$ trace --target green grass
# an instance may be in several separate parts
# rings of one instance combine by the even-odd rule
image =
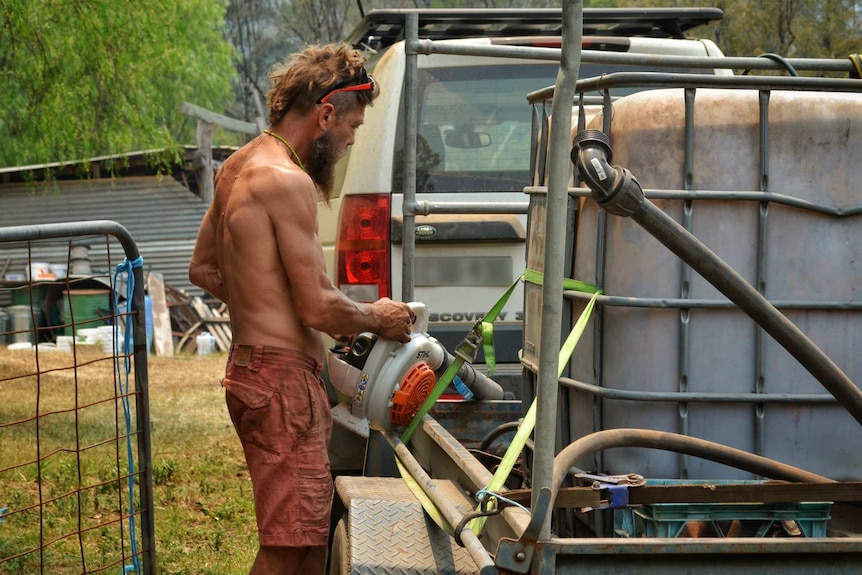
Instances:
[[[34,353],[1,349],[0,362],[0,470],[21,464],[0,474],[0,506],[18,511],[0,523],[0,574],[76,574],[96,571],[114,561],[118,564],[99,572],[115,574],[121,571],[122,549],[129,552],[128,521],[120,520],[119,510],[127,510],[125,441],[112,441],[98,444],[115,433],[117,413],[114,402],[93,403],[113,394],[114,377],[112,361],[100,359],[98,352],[79,352],[78,368],[71,368],[71,354],[40,354],[37,379]],[[148,362],[152,440],[157,570],[162,575],[230,575],[247,573],[258,547],[250,482],[240,446],[227,413],[219,380],[223,373],[224,354],[205,356],[150,357]],[[38,428],[41,463],[37,468],[36,421],[23,421],[33,416],[38,401],[40,417]],[[42,552],[9,559],[40,544],[40,525],[43,543]],[[84,532],[79,540],[79,519]],[[79,451],[76,446],[94,446]]]

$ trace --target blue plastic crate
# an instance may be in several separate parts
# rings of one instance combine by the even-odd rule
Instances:
[[[654,537],[675,538],[680,536],[689,523],[696,522],[704,524],[711,529],[714,537],[727,537],[728,526],[736,522],[742,522],[755,538],[766,536],[777,522],[793,521],[804,537],[825,537],[827,524],[830,517],[831,502],[801,502],[796,503],[715,503],[707,504],[669,503],[644,505],[614,510],[614,532],[616,537]],[[762,483],[762,481],[741,481],[723,480],[719,481],[647,480],[645,485],[680,485]]]

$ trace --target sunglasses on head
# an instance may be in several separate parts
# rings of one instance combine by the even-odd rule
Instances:
[[[356,76],[336,85],[317,101],[317,105],[325,103],[335,94],[341,92],[375,90],[375,84],[374,79],[366,72],[362,67]]]

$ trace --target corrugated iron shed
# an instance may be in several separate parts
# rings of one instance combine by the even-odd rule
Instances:
[[[103,219],[116,221],[128,229],[135,240],[144,259],[144,269],[163,274],[166,283],[195,295],[203,293],[188,281],[188,266],[200,223],[208,205],[172,176],[138,175],[107,178],[57,180],[49,184],[8,183],[0,185],[0,227]],[[23,273],[27,264],[28,246],[0,245],[0,267],[9,262],[7,272]],[[39,245],[40,252],[31,254],[33,260],[60,263],[67,262],[68,245],[61,244]],[[107,244],[103,239],[100,246],[96,241],[91,248],[94,270],[107,266]],[[117,243],[111,250],[111,263],[122,262],[122,251]]]

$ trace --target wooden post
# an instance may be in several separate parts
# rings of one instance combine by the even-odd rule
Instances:
[[[205,109],[186,102],[181,105],[181,112],[198,120],[196,132],[196,143],[198,151],[195,157],[194,164],[201,198],[208,204],[212,201],[214,190],[214,174],[212,156],[212,139],[215,127],[217,125],[229,130],[256,136],[261,131],[255,123],[240,121]]]
[[[163,278],[162,274],[150,272],[147,277],[147,289],[152,303],[154,352],[160,356],[172,356],[174,352],[174,347],[171,327],[170,312],[167,304]]]
[[[195,160],[195,172],[197,177],[200,196],[203,201],[208,205],[212,202],[214,195],[214,173],[212,159],[212,141],[215,125],[200,119],[197,123],[196,134],[196,141],[198,149]]]

